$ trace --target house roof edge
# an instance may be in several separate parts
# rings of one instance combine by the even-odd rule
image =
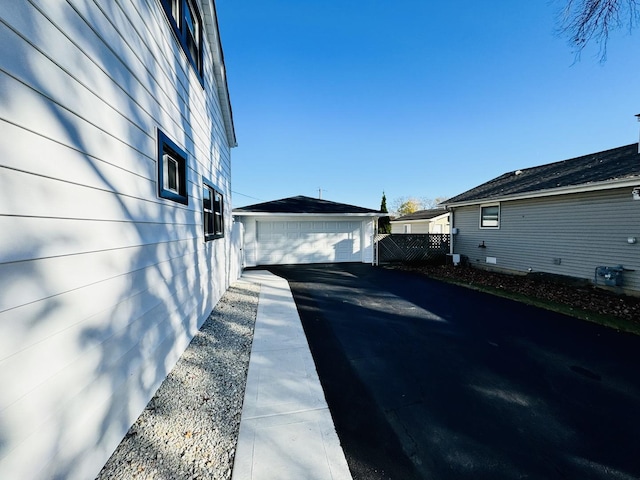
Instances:
[[[215,0],[201,0],[204,12],[204,20],[209,44],[213,58],[213,73],[216,87],[219,98],[227,141],[231,149],[238,146],[236,137],[231,103],[226,73],[226,69],[223,50],[221,41]]]
[[[571,194],[574,193],[581,193],[629,187],[640,186],[640,176],[636,178],[619,179],[601,182],[596,182],[586,185],[579,185],[555,188],[530,192],[487,197],[457,202],[444,202],[440,204],[447,208],[474,205],[485,203],[518,200]]]

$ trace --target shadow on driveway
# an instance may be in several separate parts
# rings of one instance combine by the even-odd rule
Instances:
[[[354,479],[622,479],[640,478],[640,374],[640,337],[621,333],[544,310],[404,272],[359,264],[268,267],[270,271],[289,281],[332,415]]]

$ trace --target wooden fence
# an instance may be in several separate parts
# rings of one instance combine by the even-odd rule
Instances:
[[[433,261],[436,257],[441,257],[449,253],[450,234],[376,234],[374,241],[374,263],[377,264],[399,262],[424,262]]]

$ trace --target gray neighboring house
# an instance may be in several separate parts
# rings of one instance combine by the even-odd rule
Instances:
[[[451,253],[466,257],[471,265],[514,272],[542,272],[592,280],[599,284],[613,284],[612,278],[618,279],[619,287],[628,293],[640,294],[640,156],[637,142],[630,145],[549,164],[509,172],[452,198],[442,203],[451,213],[452,238]],[[624,271],[598,269],[622,266]]]
[[[390,220],[392,234],[425,234],[429,233],[438,234],[448,234],[450,229],[449,219],[450,215],[448,211],[442,208],[421,210]]]
[[[233,209],[233,216],[244,226],[244,266],[283,264],[299,264],[345,262],[373,263],[373,246],[378,217],[388,215],[379,211],[351,205],[303,196],[297,196]]]

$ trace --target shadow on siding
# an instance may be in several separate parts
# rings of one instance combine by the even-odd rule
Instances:
[[[105,2],[103,13],[93,4],[79,4],[77,9],[66,4],[39,5],[25,2],[20,8],[21,23],[4,30],[19,48],[11,55],[20,62],[8,83],[35,109],[31,114],[39,117],[35,124],[14,122],[23,106],[16,102],[12,90],[0,89],[0,98],[9,123],[39,140],[66,146],[70,155],[84,156],[82,171],[88,180],[80,184],[68,180],[77,172],[58,171],[57,176],[42,177],[42,169],[24,170],[19,175],[45,185],[46,209],[37,201],[30,214],[20,213],[21,219],[30,215],[47,220],[48,230],[18,233],[21,247],[12,251],[13,258],[0,258],[0,268],[8,288],[0,290],[0,305],[13,305],[0,313],[10,323],[10,338],[15,347],[10,356],[0,357],[0,377],[22,381],[0,396],[0,476],[40,478],[86,478],[97,473],[170,370],[225,287],[201,272],[216,272],[226,261],[212,243],[202,247],[199,228],[200,216],[197,204],[199,176],[192,171],[189,208],[159,200],[155,193],[155,128],[175,122],[156,102],[148,108],[151,118],[127,96],[141,92],[156,99],[163,97],[162,85],[180,82],[182,56],[173,56],[173,66],[178,74],[167,80],[151,51],[136,51],[150,68],[138,80],[133,74],[134,52],[117,37],[118,43],[97,36],[113,33],[111,22],[119,22],[124,15],[118,3]],[[43,75],[43,65],[56,61],[68,64],[69,58],[48,58],[50,34],[62,39],[59,25],[84,53],[67,43],[59,47],[75,54],[72,73],[83,77],[84,86],[68,76],[67,96],[61,96],[57,78]],[[110,225],[113,238],[122,238],[126,248],[93,249],[93,244],[52,257],[48,253],[54,245],[62,251],[85,233],[95,218]],[[192,103],[194,97],[186,81],[182,95],[166,92],[181,111],[180,122],[172,127],[185,133],[185,146],[190,153],[190,167],[195,169]],[[110,114],[96,121],[91,112],[74,110],[72,98],[89,88],[97,98],[116,98],[129,107],[117,112],[101,105]],[[109,194],[108,204],[90,205],[95,215],[72,219],[62,209],[67,192],[85,192],[89,196]],[[157,2],[138,2],[141,18],[134,19],[136,29],[152,18],[164,22]],[[117,177],[110,173],[120,160],[103,146],[116,144],[129,152],[132,171],[121,170]],[[1,219],[26,211],[24,196],[8,196],[5,190]],[[153,224],[164,232],[157,243],[149,243],[145,228]],[[117,85],[98,73],[85,54],[117,81]],[[19,305],[11,295],[15,290],[29,293]],[[208,174],[222,184],[223,177],[219,169]],[[171,231],[177,228],[188,233],[176,240]],[[85,291],[88,296],[80,309],[75,302]],[[132,47],[142,42],[130,28]],[[151,174],[147,179],[133,172],[136,167]],[[208,125],[210,138],[218,139],[213,123]],[[88,278],[87,284],[74,284],[69,278]],[[15,359],[25,357],[16,370],[9,370]],[[42,151],[41,163],[56,161]],[[104,296],[110,299],[107,309],[101,307]],[[31,340],[36,332],[44,332],[37,342]],[[123,194],[120,185],[135,185]],[[149,39],[150,49],[161,50]],[[33,46],[42,46],[43,52],[34,51]],[[78,196],[78,206],[86,200]]]

